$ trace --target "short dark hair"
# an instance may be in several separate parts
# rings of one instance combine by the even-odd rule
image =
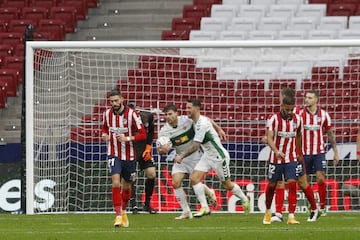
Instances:
[[[173,110],[175,112],[179,111],[178,110],[176,106],[172,104],[168,104],[170,105],[166,105],[163,110],[164,113],[169,112],[167,111]]]
[[[293,96],[284,96],[283,100],[282,101],[283,104],[286,105],[295,105],[295,97]]]
[[[192,103],[192,105],[200,108],[201,107],[201,103],[200,100],[199,100],[195,98],[191,98],[193,99],[188,99],[187,103],[188,101],[188,103]]]
[[[319,92],[313,89],[309,90],[305,93],[307,93],[314,94],[315,96],[315,97],[319,98]]]
[[[283,96],[287,96],[294,97],[295,95],[295,90],[291,88],[287,87],[285,89],[284,87],[281,91],[281,93]]]
[[[121,96],[121,91],[119,89],[115,88],[111,90],[109,96],[118,96],[116,95]]]
[[[135,102],[130,102],[126,105],[132,109],[135,109],[136,107],[136,106]]]

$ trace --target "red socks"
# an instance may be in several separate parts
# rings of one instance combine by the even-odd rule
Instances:
[[[112,189],[112,198],[113,204],[115,211],[115,212],[117,216],[121,214],[120,210],[121,206],[121,197],[120,188],[115,188],[117,187],[113,188]]]
[[[310,185],[307,185],[309,186],[305,189],[303,189],[303,191],[309,202],[311,206],[311,210],[313,210],[313,211],[317,209],[316,203],[313,191]]]
[[[324,183],[318,183],[318,191],[320,203],[320,209],[325,209],[326,205],[326,184]]]
[[[127,207],[129,201],[131,197],[131,189],[127,189],[129,190],[123,190],[122,193],[122,199],[121,197],[122,203],[122,210],[125,211]]]
[[[268,183],[266,190],[266,198],[265,202],[266,206],[266,209],[270,209],[271,207],[272,202],[275,191],[275,186],[270,186]]]
[[[288,183],[288,211],[291,215],[292,214],[295,212],[297,200],[296,190],[297,182],[295,181],[293,181]]]
[[[285,189],[283,188],[276,188],[275,191],[275,199],[276,213],[282,213],[284,204],[284,193]]]

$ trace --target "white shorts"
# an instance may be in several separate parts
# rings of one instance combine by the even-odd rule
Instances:
[[[212,169],[216,172],[220,181],[222,182],[229,178],[230,178],[230,174],[229,163],[230,159],[229,154],[228,152],[225,152],[225,158],[221,158],[220,156],[209,155],[205,152],[202,156],[200,160],[194,169],[200,171],[204,172],[208,172]]]
[[[185,158],[183,160],[181,164],[175,163],[174,164],[172,168],[172,174],[179,173],[185,173],[190,174],[193,170],[196,165],[199,161],[202,155],[201,151],[197,151]]]

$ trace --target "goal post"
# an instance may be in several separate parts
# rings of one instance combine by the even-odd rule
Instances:
[[[199,98],[203,103],[202,114],[212,118],[224,129],[228,137],[223,143],[230,153],[231,178],[246,192],[252,203],[251,212],[264,212],[266,170],[269,148],[261,142],[267,116],[279,110],[279,92],[284,86],[296,89],[296,104],[302,106],[304,102],[304,92],[310,88],[320,91],[320,106],[328,111],[332,119],[341,161],[340,166],[333,166],[333,151],[328,143],[327,148],[327,205],[329,211],[360,211],[360,170],[356,158],[356,147],[355,142],[360,120],[360,40],[277,40],[273,41],[168,41],[30,42],[26,42],[26,213],[99,212],[113,212],[111,197],[111,179],[107,167],[105,143],[100,140],[101,113],[108,107],[107,92],[116,87],[120,88],[126,103],[135,101],[137,108],[153,112],[156,122],[156,134],[164,123],[163,107],[168,104],[176,104],[181,114],[185,114],[185,103],[189,97]],[[157,179],[152,202],[153,207],[162,212],[180,211],[171,184],[171,167],[173,163],[171,155],[159,157],[153,148],[154,161],[157,167]],[[222,189],[214,172],[209,172],[203,181],[216,191],[218,204],[214,211],[242,213],[241,201]],[[200,207],[186,176],[184,185],[192,211]],[[144,174],[139,172],[136,202],[141,203],[144,197]],[[307,207],[304,195],[299,191],[297,212],[305,212]],[[317,186],[311,177],[315,193],[317,199]]]

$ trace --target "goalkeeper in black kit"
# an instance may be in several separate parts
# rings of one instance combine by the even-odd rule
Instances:
[[[154,123],[153,116],[151,112],[143,111],[139,111],[140,116],[143,124],[146,129],[147,137],[145,141],[139,141],[135,143],[135,147],[137,156],[136,156],[139,169],[144,171],[146,176],[145,185],[145,200],[143,210],[151,214],[156,214],[157,212],[152,208],[150,204],[153,191],[154,190],[156,173],[152,155],[152,145],[154,134]],[[135,180],[132,183],[132,192],[130,202],[131,210],[133,214],[139,214],[139,209],[136,203],[136,191]],[[131,108],[135,109],[135,103],[130,103],[127,105]]]

